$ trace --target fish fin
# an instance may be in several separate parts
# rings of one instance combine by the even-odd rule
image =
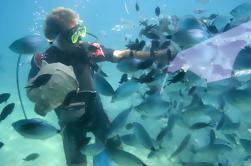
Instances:
[[[132,129],[133,127],[133,123],[128,123],[125,128],[128,130]]]
[[[147,116],[145,115],[140,115],[140,118],[143,120],[147,119]]]
[[[105,150],[101,152],[100,153],[93,157],[93,166],[102,166],[100,165],[105,166],[112,166],[112,164],[111,160],[110,160],[108,155]]]

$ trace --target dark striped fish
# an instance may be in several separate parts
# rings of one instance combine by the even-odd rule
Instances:
[[[0,104],[4,102],[7,102],[8,98],[9,100],[10,94],[11,93],[3,93],[1,94],[0,95]]]
[[[170,159],[174,157],[183,151],[187,146],[191,137],[191,135],[189,134],[187,135],[186,135],[178,147],[172,154],[169,158]]]
[[[40,155],[37,153],[32,153],[28,155],[22,160],[27,161],[31,161],[37,159]]]
[[[12,113],[15,106],[15,103],[11,103],[9,104],[3,108],[3,109],[0,115],[0,122],[5,119]]]

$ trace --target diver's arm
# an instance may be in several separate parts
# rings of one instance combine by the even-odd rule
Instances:
[[[173,48],[169,48],[167,49],[157,50],[152,52],[150,51],[140,51],[132,50],[126,49],[128,50],[114,50],[113,55],[114,59],[119,60],[128,57],[132,57],[140,59],[146,59],[152,56],[156,58],[161,58],[165,57],[169,59],[172,59],[177,53]]]
[[[145,59],[150,57],[151,55],[151,52],[149,51],[141,51],[131,50],[127,49],[129,50],[114,50],[113,55],[117,60],[127,57],[134,57],[140,59]],[[167,49],[162,50],[154,51],[154,53],[152,55],[158,57],[162,56],[167,54]]]

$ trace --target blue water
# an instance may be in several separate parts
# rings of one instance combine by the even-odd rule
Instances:
[[[209,0],[205,3],[194,0],[137,0],[140,7],[140,12],[136,12],[135,7],[136,0],[21,0],[7,0],[1,2],[0,9],[0,23],[1,21],[0,31],[0,93],[7,92],[11,93],[11,97],[9,102],[15,102],[16,106],[15,110],[7,119],[0,123],[0,141],[4,142],[5,146],[0,151],[0,166],[66,166],[60,134],[45,141],[30,140],[24,138],[16,133],[11,126],[11,123],[19,119],[23,118],[20,105],[17,94],[15,79],[15,71],[17,55],[8,49],[9,45],[15,40],[26,35],[33,34],[43,34],[43,22],[47,14],[54,8],[60,6],[72,8],[79,13],[83,22],[87,27],[90,32],[99,36],[99,42],[110,48],[121,49],[125,48],[125,36],[129,36],[133,41],[136,37],[140,29],[138,25],[140,18],[155,18],[154,10],[156,6],[160,7],[162,16],[173,15],[181,16],[193,14],[193,9],[203,9],[207,11],[206,14],[213,13],[225,15],[229,16],[229,12],[236,6],[247,0]],[[114,87],[117,87],[121,73],[116,69],[114,64],[106,63],[102,63],[101,66],[109,75],[109,80]],[[102,99],[105,108],[111,119],[115,117],[120,112],[122,108],[127,107],[128,103],[121,103],[118,105],[109,103],[107,98],[103,97]],[[31,55],[25,55],[22,59],[22,64],[20,67],[20,87],[25,87],[28,73],[30,67],[29,62]],[[25,107],[27,110],[28,117],[40,117],[33,112],[33,104],[27,99],[24,89],[21,88]],[[36,160],[29,162],[21,160],[27,155],[34,152],[40,153],[40,157]],[[57,127],[57,120],[55,114],[51,113],[45,118]],[[111,30],[117,25],[122,25],[125,27],[118,31]],[[154,125],[147,127],[155,136]],[[128,14],[125,7],[126,2],[128,9]],[[156,163],[151,163],[151,165],[160,165]],[[171,166],[173,163],[165,163]],[[142,155],[146,154],[142,152]],[[89,40],[92,41],[91,37]]]

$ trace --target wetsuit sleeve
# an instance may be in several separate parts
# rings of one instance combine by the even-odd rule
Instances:
[[[114,49],[107,48],[102,45],[101,45],[98,43],[92,43],[91,42],[90,47],[94,47],[96,49],[92,52],[91,56],[92,54],[92,58],[95,62],[99,62],[106,61],[115,62],[114,56],[113,55]]]
[[[40,68],[40,67],[42,63],[43,57],[44,59],[43,53],[38,53],[34,54],[34,55],[31,61],[31,68],[29,72],[28,79],[28,80],[35,76],[37,76],[35,75],[39,72]]]

